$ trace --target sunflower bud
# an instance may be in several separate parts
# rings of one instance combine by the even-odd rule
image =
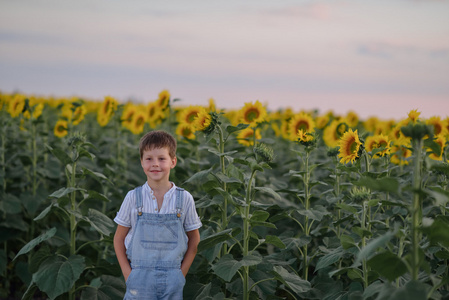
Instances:
[[[404,136],[409,137],[416,141],[421,140],[427,135],[433,136],[433,126],[424,124],[420,122],[414,123],[411,122],[406,126],[401,127],[401,130],[404,135]]]
[[[358,201],[363,201],[369,199],[371,192],[368,188],[361,186],[363,187],[360,187],[354,186],[350,192],[350,196],[353,200]]]
[[[256,155],[256,157],[257,161],[261,162],[261,161],[269,163],[270,162],[274,159],[274,152],[272,148],[263,143],[258,143],[254,148],[254,150],[253,150]]]

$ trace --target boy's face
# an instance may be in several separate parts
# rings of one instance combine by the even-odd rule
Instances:
[[[147,177],[148,184],[162,184],[169,181],[170,170],[175,167],[177,161],[176,157],[171,158],[169,154],[168,148],[164,147],[165,148],[156,148],[146,149],[143,153],[141,160],[141,165]]]

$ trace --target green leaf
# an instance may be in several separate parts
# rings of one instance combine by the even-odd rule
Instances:
[[[51,210],[54,205],[53,203],[51,204],[47,207],[35,218],[32,220],[37,221],[43,219]]]
[[[287,270],[280,266],[275,266],[273,269],[276,279],[284,284],[296,293],[303,293],[307,292],[311,290],[311,286],[310,282],[307,281],[302,279],[297,275],[293,273],[288,272]]]
[[[337,206],[337,207],[348,212],[352,214],[356,214],[357,213],[357,209],[354,207],[347,204],[341,203],[339,203],[335,205]]]
[[[434,188],[430,188],[430,190],[426,190],[425,192],[432,196],[436,201],[435,202],[436,205],[445,206],[446,204],[449,200],[449,192],[439,187],[432,187]]]
[[[370,241],[358,254],[355,262],[354,265],[356,265],[376,252],[377,249],[385,246],[395,235],[396,234],[392,232],[388,232],[383,235],[376,238]]]
[[[15,196],[11,194],[5,194],[4,197],[0,203],[0,210],[6,213],[7,214],[18,214],[22,212],[21,202],[20,199]]]
[[[274,197],[275,200],[281,200],[281,196],[276,192],[272,189],[268,187],[255,187],[255,190],[258,191],[260,191],[269,194]]]
[[[224,256],[220,258],[220,259],[217,263],[212,266],[212,270],[213,270],[215,274],[227,282],[229,282],[233,277],[239,269],[241,267],[241,263],[239,261],[235,260],[231,254],[228,254]]]
[[[372,190],[387,192],[398,193],[399,191],[399,183],[397,179],[395,178],[390,177],[376,178],[376,179],[368,177],[362,177],[359,181],[354,183],[354,185],[363,186],[364,186]]]
[[[250,218],[251,221],[260,221],[262,222],[267,220],[270,214],[267,211],[257,210],[258,211],[254,211]]]
[[[305,209],[299,210],[297,210],[298,213],[304,216],[306,216],[310,218],[308,219],[314,220],[321,221],[324,216],[330,214],[324,207],[320,205],[316,205],[314,208],[306,210]]]
[[[243,124],[241,123],[236,126],[229,125],[226,127],[226,131],[230,134],[244,129],[248,127],[250,125],[246,124]]]
[[[32,240],[25,245],[17,254],[14,258],[13,260],[14,260],[19,256],[23,254],[25,254],[32,250],[33,248],[42,242],[54,236],[56,232],[56,228],[54,227],[52,228],[41,235]]]
[[[449,247],[449,217],[440,215],[436,217],[436,218],[431,225],[423,228],[423,232],[426,233],[432,245],[438,245],[440,244],[446,247]]]
[[[285,249],[286,247],[284,243],[283,243],[279,237],[271,235],[267,235],[265,238],[265,243],[273,245],[281,249]]]
[[[335,263],[341,259],[345,253],[343,247],[339,247],[334,249],[333,248],[332,252],[326,254],[319,259],[315,268],[315,271],[317,271],[331,265]]]
[[[229,234],[232,232],[232,229],[226,229],[226,230],[213,234],[205,238],[202,238],[198,246],[198,252],[200,252],[204,250],[212,247],[218,244],[227,240],[231,239],[233,237]]]
[[[244,256],[240,262],[241,266],[251,266],[259,264],[262,262],[262,258],[260,256],[248,255],[246,256]]]
[[[125,284],[122,279],[108,275],[102,275],[101,277],[95,279],[99,279],[101,285],[97,286],[97,282],[92,281],[90,286],[84,289],[81,295],[81,300],[119,300],[123,299],[124,293],[126,289]]]
[[[33,276],[33,280],[41,291],[45,292],[51,299],[54,299],[58,296],[66,292],[68,292],[79,278],[85,267],[84,257],[76,255],[71,256],[67,259],[60,256],[54,255],[45,260],[41,265],[38,271]]]
[[[189,177],[184,183],[199,184],[201,184],[207,181],[208,180],[207,178],[210,173],[211,173],[213,168],[211,167],[210,169],[204,170],[196,173]]]
[[[88,191],[89,198],[94,199],[96,199],[105,202],[110,202],[110,200],[104,195],[95,191],[91,190]]]
[[[66,188],[62,188],[52,193],[49,197],[60,198],[65,196],[75,191],[86,191],[85,189],[79,188],[70,187]]]
[[[115,226],[114,222],[108,217],[99,211],[94,209],[89,209],[87,219],[90,224],[100,233],[104,235],[109,236],[113,231],[114,233]]]
[[[344,249],[348,249],[356,246],[356,244],[354,240],[351,236],[343,234],[342,234],[340,238],[340,240],[341,244]]]
[[[419,300],[426,300],[428,299],[427,294],[430,289],[430,287],[419,281],[416,281],[412,280],[408,282],[407,283],[407,284],[398,289],[393,293],[389,299],[393,300],[396,299]]]
[[[91,170],[87,168],[83,168],[83,174],[87,175],[91,175],[94,178],[100,182],[102,181],[100,180],[104,180],[110,183],[112,183],[105,175],[99,172],[96,172]]]
[[[396,255],[392,253],[387,251],[388,252],[383,252],[376,255],[369,260],[368,264],[373,270],[377,272],[382,276],[386,278],[391,282],[400,276],[407,272],[407,267],[403,260]]]
[[[66,152],[59,148],[52,148],[51,146],[47,145],[46,146],[56,158],[60,161],[63,166],[65,166],[69,164],[72,164],[73,162],[69,155]]]

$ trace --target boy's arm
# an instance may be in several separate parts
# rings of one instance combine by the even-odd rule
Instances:
[[[186,232],[186,233],[188,237],[188,247],[183,260],[181,264],[181,269],[184,276],[186,276],[188,272],[191,265],[192,264],[197,252],[197,247],[200,241],[200,236],[199,231],[200,230],[196,229],[191,231]]]
[[[130,228],[119,225],[117,225],[116,234],[115,232],[114,239],[114,247],[117,259],[121,268],[125,280],[126,282],[131,271],[131,267],[128,260],[126,253],[125,243],[124,243],[126,236],[129,231]]]

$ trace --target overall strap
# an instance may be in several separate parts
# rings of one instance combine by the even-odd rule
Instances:
[[[181,215],[179,214],[181,214],[183,206],[183,195],[184,189],[177,187],[176,188],[176,208],[178,219]]]
[[[142,201],[142,186],[138,186],[140,187],[136,187],[134,190],[136,202],[136,206],[138,213],[139,216],[142,215],[143,202]]]

